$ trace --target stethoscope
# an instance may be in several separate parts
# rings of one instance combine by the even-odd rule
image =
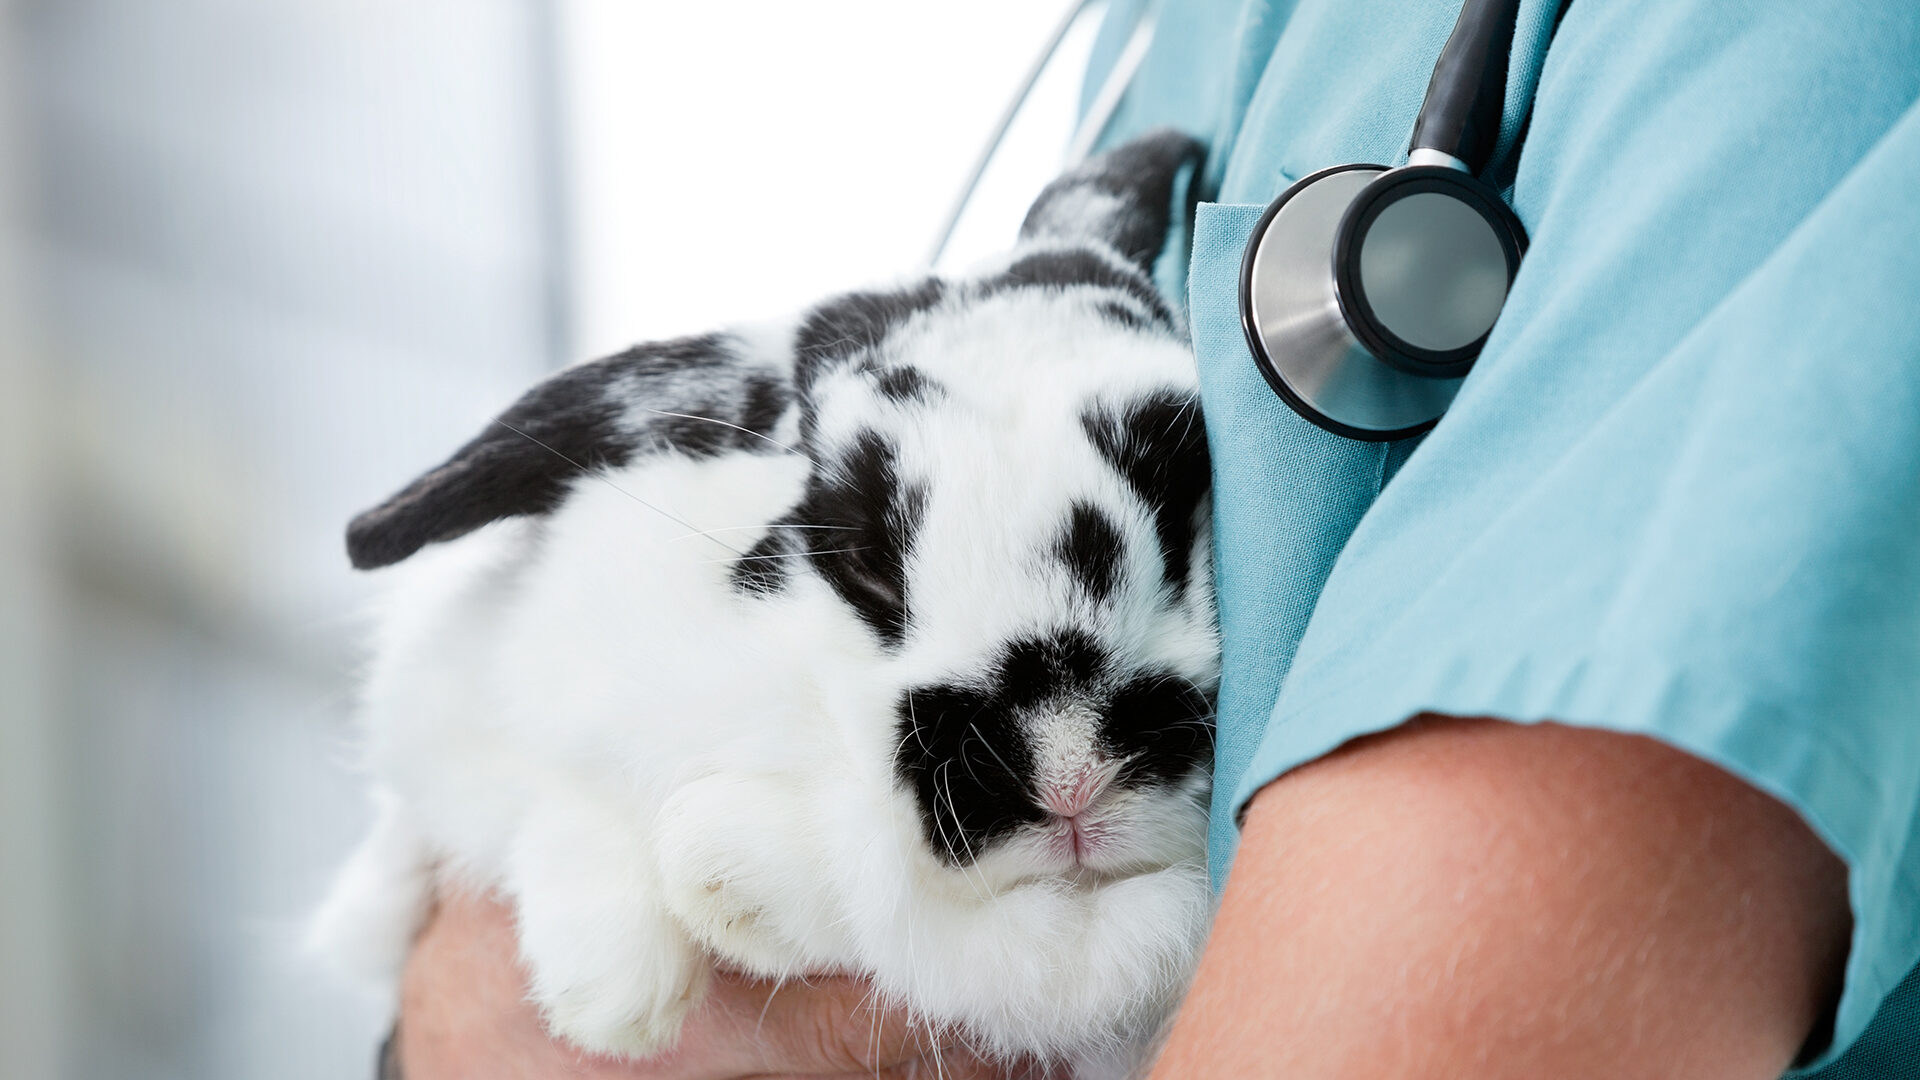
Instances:
[[[1406,165],[1348,164],[1320,170],[1291,185],[1265,209],[1246,246],[1240,281],[1240,317],[1256,367],[1278,396],[1304,419],[1334,434],[1366,441],[1398,440],[1431,429],[1456,395],[1499,316],[1528,243],[1524,227],[1496,190],[1475,176],[1487,167],[1498,139],[1519,0],[1467,0],[1437,62],[1416,121]],[[1076,147],[1091,148],[1103,133],[1146,52],[1153,24],[1143,17],[1075,134]],[[1011,122],[1072,24],[1094,0],[1082,0],[1068,15],[1004,116],[947,223],[936,257]]]

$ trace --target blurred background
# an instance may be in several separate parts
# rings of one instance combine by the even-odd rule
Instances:
[[[345,520],[442,458],[544,371],[635,342],[794,309],[831,291],[915,270],[1010,95],[1070,5],[1066,0],[977,0],[961,6],[874,0],[676,4],[627,0],[0,0],[0,1075],[11,1078],[369,1077],[384,1006],[327,980],[297,953],[298,923],[367,820],[349,753],[355,674],[371,582],[349,571],[340,541]],[[1066,143],[1097,6],[1085,14],[1020,119],[956,240],[956,261],[1003,246]]]

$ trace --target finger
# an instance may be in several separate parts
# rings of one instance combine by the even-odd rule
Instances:
[[[948,1053],[937,1059],[932,1057],[915,1058],[883,1069],[826,1074],[808,1073],[758,1074],[751,1080],[1072,1080],[1071,1074],[1064,1071],[1050,1071],[1031,1064],[992,1063],[968,1054]]]
[[[598,1080],[734,1080],[739,1077],[829,1076],[974,1078],[1030,1075],[990,1064],[952,1045],[951,1035],[877,1000],[866,981],[845,977],[820,977],[774,982],[715,971],[705,998],[689,1015],[676,1044],[664,1053],[637,1061],[594,1056],[550,1037],[525,995],[525,976],[519,965],[511,909],[489,897],[457,894],[445,896],[415,948],[408,981],[417,984],[400,1030],[407,1079],[570,1076]]]
[[[777,983],[717,972],[707,1001],[695,1014],[674,1056],[707,1066],[685,1074],[703,1080],[731,1080],[737,1076],[830,1078],[835,1076],[960,1080],[1066,1080],[1066,1073],[1043,1070],[1031,1062],[992,1061],[964,1047],[954,1029],[938,1027],[880,1000],[866,980],[839,976],[819,977]]]
[[[885,1080],[1071,1080],[1070,1074],[1064,1071],[1047,1069],[1035,1063],[1027,1062],[1014,1063],[989,1061],[962,1050],[952,1050],[939,1055],[929,1055],[913,1059],[882,1071],[878,1075]],[[854,1074],[848,1074],[841,1080],[855,1080]]]
[[[679,1044],[660,1061],[686,1070],[667,1074],[695,1080],[715,1080],[742,1075],[830,1076],[844,1072],[870,1076],[909,1061],[934,1048],[944,1049],[943,1041],[902,1010],[878,1003],[866,982],[844,977],[819,977],[772,982],[717,972],[705,1001],[690,1015]]]
[[[524,979],[518,968],[510,913],[498,904],[479,896],[452,894],[442,898],[413,947],[402,982],[401,1022],[398,1028],[398,1059],[406,1080],[482,1080],[537,1075],[552,1056],[552,1046],[532,1008],[524,1001]]]

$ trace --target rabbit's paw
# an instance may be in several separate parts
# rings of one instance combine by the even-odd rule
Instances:
[[[412,942],[428,911],[433,886],[429,856],[396,797],[386,790],[375,791],[376,826],[337,875],[326,901],[307,923],[307,950],[335,967],[384,988],[395,987]]]
[[[518,905],[520,951],[529,975],[530,992],[553,1033],[589,1052],[636,1056],[658,1052],[672,1045],[686,1015],[704,993],[709,971],[708,961],[664,909],[651,865],[625,817],[579,799],[553,798],[530,820],[514,852],[507,884]]]
[[[520,924],[521,952],[530,976],[530,993],[553,1033],[589,1052],[641,1057],[671,1047],[686,1016],[704,993],[709,968],[690,941],[658,910],[633,893],[626,894],[628,905],[582,905],[580,897],[542,898],[522,894]]]
[[[795,822],[803,804],[791,782],[775,777],[714,775],[687,783],[663,806],[656,841],[664,902],[691,935],[729,961],[759,974],[782,975],[832,960],[820,939],[831,932],[832,917],[821,908],[821,884],[829,877],[810,856],[813,846]]]
[[[623,970],[602,964],[594,971],[567,972],[546,970],[536,977],[533,995],[552,1034],[588,1052],[627,1057],[642,1057],[669,1049],[675,1043],[687,1014],[704,993],[706,972],[705,966],[688,965],[672,971],[659,970],[655,960],[651,965]]]

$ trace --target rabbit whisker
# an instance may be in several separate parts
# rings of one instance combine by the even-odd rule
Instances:
[[[966,866],[973,867],[974,873],[970,874],[965,867],[960,868],[962,875],[974,890],[978,898],[984,901],[996,898],[997,894],[985,887],[985,880],[983,874],[976,880],[978,856],[967,836],[951,791],[950,774],[952,759],[947,759],[935,773],[936,781],[944,786],[946,794],[946,803],[949,813],[953,818],[956,832],[967,851]],[[954,854],[957,863],[958,857],[949,844],[949,853]],[[938,817],[936,798],[936,824]]]
[[[868,546],[850,548],[833,549],[822,551],[806,551],[757,555],[747,554],[739,554],[736,559],[701,560],[704,563],[709,564],[751,560],[755,561],[797,558],[860,552],[870,550]]]
[[[817,468],[826,469],[835,479],[844,484],[850,484],[851,480],[837,467],[806,454],[797,448],[773,439],[766,435],[738,425],[712,417],[641,407],[646,411],[660,415],[708,422],[754,436],[786,452],[802,458]]]
[[[711,537],[714,533],[771,529],[854,531],[860,531],[853,527],[843,526],[802,524],[773,522],[763,524],[722,527],[686,533],[672,539],[681,540],[696,537]]]
[[[1017,778],[1018,774],[1001,756],[992,746],[974,723],[969,720],[969,729],[977,736],[988,751],[1007,773]]]
[[[958,750],[958,756],[962,764],[966,767],[970,777],[978,785],[984,787],[973,767],[970,758],[966,753],[967,742],[964,738]]]
[[[786,452],[805,458],[808,456],[794,447],[780,442],[768,436],[745,427],[712,417],[650,408],[642,406],[642,410],[656,415],[688,419],[711,423],[737,431],[760,439]]]
[[[775,997],[786,981],[783,977],[774,981],[762,1010],[756,1022],[755,1032],[757,1037],[761,1032],[765,1021]]]
[[[930,748],[926,745],[924,729],[918,724],[912,692],[910,690],[907,694],[907,699],[910,720],[912,727],[911,735],[917,739],[923,756],[931,754]]]

